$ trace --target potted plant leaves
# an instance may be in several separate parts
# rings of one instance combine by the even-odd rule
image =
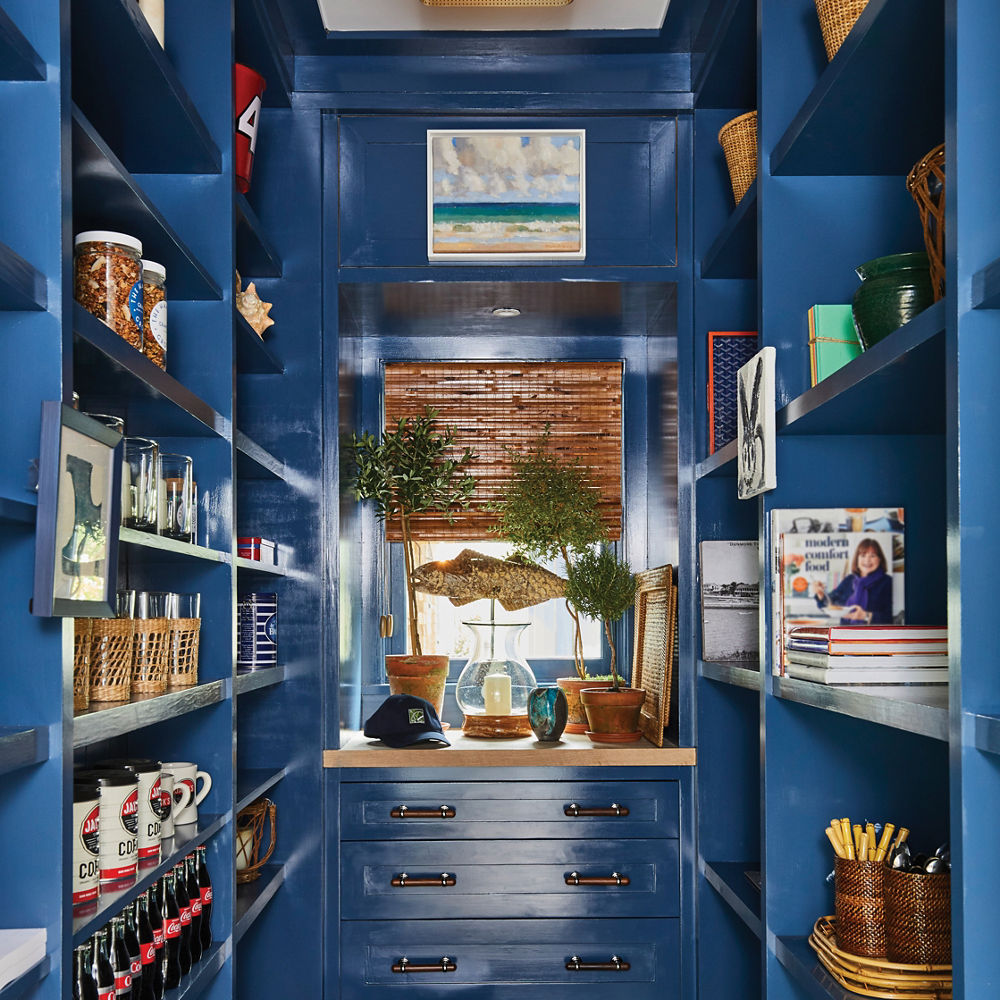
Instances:
[[[454,453],[455,429],[438,430],[436,426],[437,411],[427,406],[422,416],[401,419],[379,436],[366,432],[351,435],[344,443],[345,456],[353,466],[347,480],[355,498],[373,502],[378,517],[386,523],[396,522],[399,526],[403,544],[410,654],[387,654],[385,660],[391,693],[413,694],[431,701],[441,716],[449,659],[447,655],[423,655],[420,636],[418,609],[412,578],[415,562],[411,515],[439,511],[451,520],[450,511],[468,505],[476,480],[465,472],[475,455],[468,447],[458,457]]]

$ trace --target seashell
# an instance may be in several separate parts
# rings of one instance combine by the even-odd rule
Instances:
[[[250,282],[244,291],[235,291],[236,304],[237,308],[249,324],[262,339],[265,330],[275,323],[269,316],[269,312],[272,307],[272,303],[262,301],[257,294],[254,282]],[[237,289],[239,284],[239,276],[237,271]]]

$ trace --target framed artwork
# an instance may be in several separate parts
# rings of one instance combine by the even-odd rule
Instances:
[[[635,601],[632,686],[646,691],[640,715],[639,729],[649,741],[660,748],[664,743],[664,730],[669,720],[671,689],[675,647],[677,604],[677,587],[671,565],[636,573],[638,584]]]
[[[757,331],[709,331],[708,336],[708,382],[707,401],[709,416],[709,455],[737,438],[737,370],[752,358],[758,349]]]
[[[121,516],[122,437],[101,423],[61,403],[48,401],[42,403],[42,410],[34,585],[32,613],[39,616],[82,617],[114,617],[119,527]]]
[[[585,131],[581,129],[472,129],[468,130],[427,130],[427,179],[428,259],[433,260],[478,260],[585,259]]]
[[[746,364],[739,369],[737,375],[738,404],[737,453],[738,468],[737,483],[739,500],[748,499],[776,487],[775,446],[775,348],[766,346]]]

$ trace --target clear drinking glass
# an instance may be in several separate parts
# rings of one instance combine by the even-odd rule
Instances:
[[[171,599],[168,603],[167,610],[167,617],[181,619],[200,619],[200,593],[178,593],[170,595]]]
[[[122,473],[128,472],[128,482],[123,484],[123,523],[128,527],[155,533],[157,525],[157,472],[159,449],[157,442],[147,438],[127,437],[125,441],[125,463]]]
[[[139,591],[136,595],[135,612],[135,618],[142,619],[164,618],[168,616],[168,609],[172,607],[177,595],[170,592]]]
[[[135,617],[136,598],[136,590],[118,590],[116,594],[116,616],[119,618],[131,618]]]
[[[159,533],[170,538],[193,543],[195,539],[195,505],[192,457],[178,454],[161,453],[159,457]]]

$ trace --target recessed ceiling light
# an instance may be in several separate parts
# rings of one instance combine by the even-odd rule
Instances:
[[[494,316],[505,318],[509,318],[518,316],[521,314],[521,310],[515,307],[498,307],[493,308],[491,311]]]

